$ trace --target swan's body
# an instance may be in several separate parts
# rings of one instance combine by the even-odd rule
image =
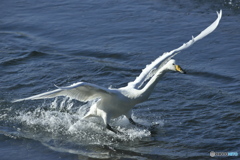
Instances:
[[[103,121],[107,128],[114,132],[117,132],[109,126],[109,122],[111,118],[116,118],[120,116],[125,115],[129,119],[131,123],[136,124],[131,117],[132,109],[135,105],[144,101],[148,99],[153,90],[155,86],[163,75],[168,71],[178,71],[184,73],[180,66],[175,64],[175,60],[171,59],[174,56],[181,51],[189,47],[199,40],[203,38],[215,30],[218,25],[222,15],[222,10],[218,13],[218,18],[208,27],[203,31],[196,37],[192,39],[178,48],[166,53],[159,57],[144,69],[140,75],[132,82],[128,83],[126,87],[115,89],[109,88],[105,88],[92,84],[83,82],[79,82],[67,87],[58,87],[58,89],[37,95],[22,99],[16,100],[14,102],[25,100],[31,100],[38,99],[51,98],[59,96],[67,96],[73,99],[76,99],[83,102],[86,102],[98,99],[97,102],[92,105],[88,113],[83,117],[85,118],[93,116],[97,116],[102,117]],[[148,81],[145,85],[145,81]]]

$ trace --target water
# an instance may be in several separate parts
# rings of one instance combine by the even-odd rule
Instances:
[[[50,159],[145,159],[212,159],[209,155],[210,151],[221,152],[240,152],[239,133],[240,129],[239,94],[240,79],[239,68],[240,51],[239,47],[240,37],[240,1],[235,0],[209,1],[205,0],[185,1],[139,1],[135,0],[117,1],[113,0],[91,1],[38,1],[15,0],[11,1],[2,1],[0,7],[0,83],[0,155],[2,160],[27,159],[35,160]],[[212,23],[217,18],[216,11],[223,9],[223,16],[219,26],[213,33],[190,48],[175,57],[178,62],[189,74],[167,73],[157,86],[148,101],[138,105],[134,109],[133,117],[137,122],[147,125],[154,123],[160,124],[152,134],[147,130],[130,125],[124,117],[112,120],[111,125],[127,134],[117,135],[104,130],[103,123],[98,119],[94,118],[88,121],[80,121],[91,105],[63,98],[44,100],[28,101],[17,103],[10,103],[12,99],[22,98],[50,90],[55,89],[54,85],[65,86],[81,81],[89,82],[106,87],[121,87],[134,80],[144,67],[164,52],[169,51],[178,47]],[[232,159],[240,157],[227,157]]]

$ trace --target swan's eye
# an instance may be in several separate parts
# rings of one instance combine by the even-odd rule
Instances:
[[[174,63],[171,65],[176,65]]]

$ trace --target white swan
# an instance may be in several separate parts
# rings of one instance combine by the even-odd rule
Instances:
[[[168,71],[177,71],[183,73],[185,73],[178,64],[177,66],[174,59],[170,59],[174,56],[181,51],[189,47],[199,40],[203,38],[215,30],[218,25],[222,15],[222,11],[217,12],[218,17],[211,25],[201,32],[198,36],[194,37],[189,41],[178,48],[166,53],[159,57],[144,69],[140,75],[132,82],[128,83],[126,87],[115,89],[109,88],[105,88],[92,84],[83,82],[79,82],[69,86],[65,87],[58,87],[58,89],[40,94],[26,98],[13,101],[13,102],[17,102],[25,100],[31,100],[38,99],[51,98],[59,96],[67,96],[74,99],[84,102],[90,101],[98,99],[96,103],[92,105],[88,113],[83,117],[85,118],[93,116],[98,116],[102,118],[107,129],[108,129],[116,133],[119,131],[114,130],[109,124],[110,118],[116,118],[120,116],[124,115],[128,118],[131,123],[137,125],[141,126],[134,122],[131,117],[132,112],[132,108],[137,104],[147,100],[155,86],[163,75]],[[145,81],[148,81],[145,85]]]

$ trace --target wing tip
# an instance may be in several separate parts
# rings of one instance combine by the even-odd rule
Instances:
[[[24,101],[26,99],[15,99],[10,102],[13,103]]]
[[[220,9],[219,13],[217,10],[217,13],[218,17],[222,17],[222,9]]]

